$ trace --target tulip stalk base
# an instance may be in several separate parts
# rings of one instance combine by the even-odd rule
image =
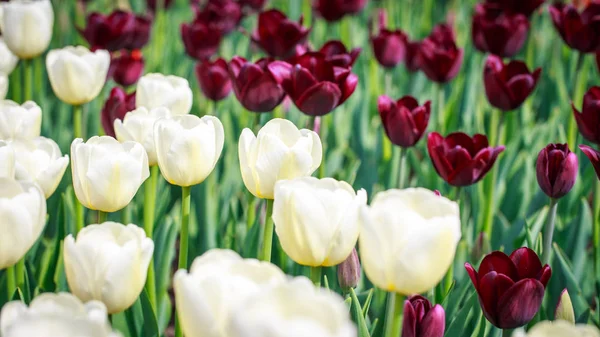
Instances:
[[[107,213],[102,211],[98,211],[97,214],[97,223],[100,224],[101,224],[107,221],[108,214]]]
[[[181,269],[187,269],[188,259],[188,255],[189,227],[189,223],[191,200],[191,186],[182,186],[181,214],[181,222],[179,244],[179,258],[178,267]]]
[[[404,304],[403,297],[400,293],[390,292],[388,294],[386,314],[385,320],[385,324],[384,337],[397,337],[401,335],[402,327],[402,312]]]
[[[313,283],[316,287],[320,287],[321,285],[322,271],[322,267],[318,266],[319,267],[310,267],[310,278]]]
[[[397,174],[398,178],[398,187],[399,189],[403,189],[405,185],[405,176],[409,172],[406,172],[406,161],[407,153],[408,149],[399,148],[399,155],[400,161]]]
[[[6,276],[7,294],[7,300],[10,301],[16,289],[16,281],[15,272],[16,266],[8,267],[5,271]]]
[[[438,108],[437,115],[438,119],[437,120],[439,133],[443,135],[445,134],[445,115],[444,111],[445,105],[445,89],[443,84],[438,84],[437,88],[438,92],[437,91],[438,97],[437,96],[438,102]]]
[[[550,204],[550,208],[546,224],[544,230],[543,241],[542,264],[550,264],[551,256],[552,245],[556,219],[558,200],[556,199],[551,199]]]
[[[27,101],[32,100],[32,64],[33,60],[22,60],[23,72],[23,101]]]
[[[265,220],[264,234],[263,235],[262,250],[259,255],[261,260],[270,262],[271,258],[272,247],[274,226],[272,218],[273,206],[274,201],[271,199],[267,199],[267,210]]]
[[[158,170],[158,166],[152,166],[150,172],[150,179],[146,181],[145,186],[144,211],[144,229],[147,237],[153,239],[153,232],[155,212],[156,196],[156,188],[159,174]],[[157,309],[155,276],[154,262],[152,258],[148,269],[148,273],[145,287],[151,304],[155,313]]]
[[[484,217],[483,226],[481,231],[485,233],[488,238],[492,237],[494,218],[494,213],[496,209],[495,200],[495,190],[497,177],[499,168],[498,167],[498,162],[492,168],[490,173],[483,181],[485,188],[488,193],[486,202],[486,206],[484,209]],[[504,140],[505,129],[503,116],[504,112],[500,111],[492,111],[490,124],[489,127],[489,141],[495,146],[499,146]]]
[[[574,73],[572,77],[571,88],[571,98],[572,102],[576,102],[578,91],[579,81],[582,77],[580,73],[585,59],[585,53],[578,52],[576,68]],[[574,116],[571,114],[569,114],[568,122],[567,135],[567,144],[570,146],[575,146],[578,133],[577,126]]]
[[[503,329],[502,332],[502,337],[511,337],[513,332],[513,330],[511,329]]]

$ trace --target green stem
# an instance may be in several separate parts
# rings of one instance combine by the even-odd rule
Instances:
[[[310,267],[310,278],[313,283],[315,286],[320,287],[321,285],[322,271],[322,267],[318,266],[316,267]]]
[[[483,232],[489,237],[491,237],[493,229],[495,206],[495,194],[496,182],[499,168],[499,164],[495,163],[492,168],[490,174],[483,181],[487,195],[486,206],[484,209],[484,219],[481,230]],[[504,135],[505,131],[503,113],[502,111],[492,111],[488,134],[489,134],[489,142],[493,145],[498,146],[500,142],[504,139]]]
[[[27,101],[32,100],[32,92],[33,94],[32,85],[32,60],[26,59],[28,60],[22,60],[23,64],[23,95],[24,99],[22,100]]]
[[[503,329],[502,332],[502,337],[511,337],[513,332],[513,330],[511,329]]]
[[[402,327],[402,312],[404,303],[403,302],[403,297],[400,293],[389,292],[388,294],[387,307],[385,321],[385,332],[383,337],[396,337],[400,336]]]
[[[255,132],[258,132],[260,130],[261,126],[261,113],[251,112],[250,113],[254,114],[254,118],[252,128]]]
[[[550,208],[545,227],[544,231],[543,240],[542,263],[549,264],[551,259],[551,252],[552,248],[553,236],[557,211],[558,201],[557,199],[551,199],[550,204]]]
[[[593,201],[594,211],[593,232],[594,266],[595,284],[596,290],[599,295],[600,293],[600,279],[597,278],[597,275],[600,275],[600,180],[596,180],[594,196]]]
[[[101,211],[97,211],[97,224],[101,224],[105,222],[106,222],[108,215],[106,212]]]
[[[438,121],[438,129],[440,133],[440,134],[444,135],[445,133],[445,118],[444,114],[445,100],[445,94],[444,85],[440,83],[440,84],[437,85],[438,95],[438,109],[437,113]]]
[[[8,296],[7,297],[7,301],[13,300],[12,299],[12,297],[17,287],[16,285],[16,281],[15,272],[16,266],[12,266],[6,269],[6,274],[7,282],[6,280],[7,288],[7,292]]]
[[[82,120],[83,108],[80,104],[79,106],[73,106],[73,122],[74,138],[84,138]]]
[[[153,232],[155,212],[156,196],[156,189],[159,172],[158,171],[158,166],[152,166],[150,170],[150,179],[145,184],[144,213],[144,229],[147,237],[153,240]],[[152,258],[149,265],[146,283],[146,290],[151,304],[155,313],[156,313],[157,306],[155,276],[154,262]]]
[[[406,149],[399,147],[399,152],[400,162],[398,170],[398,188],[400,189],[404,188],[405,184],[405,174],[409,172],[405,172],[406,170],[406,161],[407,153],[408,149]]]
[[[270,262],[271,258],[272,247],[273,237],[273,232],[274,230],[272,217],[273,207],[273,200],[268,198],[267,203],[267,211],[265,221],[262,249],[262,254],[259,254],[261,260]]]
[[[246,217],[247,223],[247,230],[250,230],[254,224],[256,220],[256,207],[260,200],[250,193],[248,191],[247,196],[248,194],[248,199],[247,219]]]
[[[584,53],[579,52],[578,54],[576,68],[574,73],[572,77],[571,86],[571,100],[575,103],[577,93],[578,83],[581,71],[584,61],[585,57]],[[567,144],[573,147],[576,143],[577,133],[577,125],[574,116],[571,114],[569,114]]]
[[[327,118],[334,117],[330,114],[331,115],[325,115],[320,117],[319,120],[320,123],[318,133],[320,137],[322,144],[323,152],[323,157],[322,162],[318,170],[318,178],[324,178],[326,174],[326,160],[327,156],[325,155],[327,147],[327,141],[326,143],[327,133]]]
[[[129,332],[129,336],[132,337],[138,337],[138,333],[137,328],[135,322],[135,316],[133,311],[133,307],[131,308],[130,308],[125,311],[126,321]]]
[[[76,224],[75,222],[76,228],[76,232],[75,234],[79,233],[83,228],[84,226],[84,209],[82,204],[76,199],[75,202]]]
[[[181,269],[186,269],[188,262],[188,251],[189,229],[190,206],[191,204],[191,187],[187,186],[182,186],[181,214],[181,221],[179,249],[179,260],[178,267]]]

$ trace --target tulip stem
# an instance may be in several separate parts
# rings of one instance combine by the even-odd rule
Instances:
[[[188,262],[188,251],[189,229],[190,206],[191,204],[191,186],[182,186],[181,214],[181,220],[179,248],[179,260],[178,267],[181,269],[186,269]]]
[[[555,223],[558,203],[558,199],[551,198],[550,203],[550,208],[546,224],[544,231],[543,240],[542,263],[546,264],[550,264],[554,229],[555,229]]]
[[[398,170],[398,188],[400,189],[404,188],[405,183],[406,165],[406,161],[407,153],[408,149],[405,149],[401,147],[400,146],[399,151],[400,162]]]
[[[24,97],[23,101],[27,101],[32,100],[32,60],[22,60],[23,66],[23,97]]]
[[[255,111],[254,115],[254,119],[252,129],[256,132],[258,132],[260,130],[261,126],[261,113],[256,113]]]
[[[320,287],[321,285],[322,271],[322,267],[318,266],[316,267],[310,267],[310,278],[313,283],[316,287]]]
[[[571,89],[571,101],[576,102],[578,91],[581,69],[583,65],[585,58],[585,53],[578,52],[576,67],[574,72],[572,76]],[[568,123],[567,144],[571,146],[575,146],[578,133],[577,132],[577,125],[574,116],[571,114],[569,114]]]
[[[483,211],[484,213],[484,218],[482,231],[489,237],[492,236],[495,208],[495,190],[498,171],[498,163],[492,167],[490,174],[485,178],[483,183],[488,194],[487,197],[487,204]],[[503,113],[502,111],[492,111],[488,134],[489,134],[489,143],[497,147],[504,138],[505,131]]]
[[[145,184],[144,213],[144,229],[148,238],[153,239],[153,232],[155,212],[156,196],[156,189],[158,177],[158,166],[151,166],[150,173],[150,179]],[[146,283],[146,290],[151,304],[155,313],[157,308],[156,291],[154,262],[152,258],[149,265]]]
[[[445,133],[445,118],[444,114],[445,100],[445,90],[444,85],[440,83],[440,84],[437,85],[438,95],[438,112],[437,110],[438,118],[438,129],[440,133],[440,134],[444,135]]]
[[[6,269],[6,276],[7,282],[6,280],[7,288],[7,301],[13,300],[12,299],[12,297],[16,289],[16,283],[15,272],[16,266],[12,266]]]
[[[384,337],[397,337],[401,335],[402,325],[402,312],[404,303],[403,302],[403,297],[400,293],[390,292],[388,294],[386,315],[385,320],[385,330]]]
[[[593,214],[593,231],[594,266],[595,284],[596,290],[599,295],[600,293],[600,281],[597,277],[600,273],[600,180],[596,180],[595,185],[595,190],[593,200],[594,211]]]
[[[267,210],[265,220],[265,225],[264,230],[262,250],[262,254],[259,255],[261,260],[270,262],[271,258],[272,247],[273,237],[273,232],[274,230],[272,217],[273,207],[273,200],[268,198],[267,203]]]
[[[101,224],[105,222],[106,222],[108,215],[106,212],[101,211],[97,211],[97,224]]]
[[[512,335],[513,330],[511,329],[503,329],[502,332],[502,337],[511,337]]]

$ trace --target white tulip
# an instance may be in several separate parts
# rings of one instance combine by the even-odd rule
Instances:
[[[114,138],[107,136],[94,136],[85,143],[79,138],[73,141],[71,147],[71,166],[74,190],[78,200],[87,208],[107,212],[113,212],[121,209],[129,204],[141,185],[149,177],[149,170],[147,154],[143,146],[136,142],[128,142],[120,143]]]
[[[304,129],[299,130],[292,122],[284,119],[272,119],[259,130],[257,136],[248,128],[244,129],[240,137],[238,147],[241,173],[246,188],[255,196],[266,199],[273,199],[275,183],[279,180],[290,179],[305,176],[309,176],[320,166],[322,159],[322,145],[318,134],[310,130]]]
[[[154,244],[151,239],[147,238],[143,229],[133,224],[125,225],[113,222],[103,222],[105,223],[86,226],[78,233],[76,241],[72,235],[67,236],[64,242],[64,261],[65,271],[70,290],[82,301],[98,300],[104,303],[111,314],[121,312],[133,305],[143,289],[147,276],[147,270],[153,254]]]
[[[217,117],[211,116],[198,117],[193,115],[178,115],[171,118],[158,119],[154,125],[154,137],[157,161],[162,175],[169,183],[180,186],[190,186],[202,183],[213,170],[221,154],[224,143],[224,134],[223,125]]]
[[[180,115],[187,114],[191,111],[193,95],[188,81],[184,78],[170,75],[166,76],[158,73],[151,73],[141,77],[138,82],[136,92],[136,107],[144,107],[150,110],[159,107],[165,107],[174,115]]]
[[[15,179],[15,155],[14,150],[9,144],[4,141],[0,140],[0,178],[6,178]]]
[[[6,97],[8,90],[9,85],[9,81],[7,75],[1,74],[0,75],[0,100],[4,100]]]
[[[107,316],[107,309],[101,302],[93,301],[84,304],[71,294],[67,293],[44,293],[33,299],[29,306],[20,301],[9,302],[2,309],[0,316],[0,335],[4,337],[46,337],[50,336],[57,337],[117,337],[121,335],[111,331]]]
[[[358,212],[361,205],[366,205],[367,197],[365,190],[360,190],[357,194],[348,183],[329,178],[319,179],[312,177],[302,177],[290,180],[281,180],[275,184],[273,215],[274,226],[282,247],[286,254],[294,261],[302,265],[313,266],[333,266],[342,262],[349,256],[356,244],[359,234]]]
[[[358,334],[356,328],[350,317],[348,308],[340,296],[328,290],[315,288],[307,278],[299,277],[293,280],[264,291],[248,298],[231,316],[229,337],[354,337]]]
[[[23,139],[30,140],[40,136],[42,119],[42,112],[40,107],[33,101],[28,101],[20,105],[12,100],[2,100],[0,103],[0,139],[7,140]]]
[[[27,252],[32,246],[41,234],[45,224],[46,218],[46,200],[42,191],[38,186],[30,182],[19,182],[10,178],[0,178],[0,234],[0,270],[11,266],[17,263]]]
[[[461,236],[461,230],[458,204],[423,188],[412,188],[403,190],[389,190],[376,195],[370,207],[364,205],[361,210],[361,228],[359,243],[362,265],[368,278],[378,287],[384,290],[409,295],[422,293],[434,287],[443,277],[453,261],[457,245]]]
[[[54,14],[50,0],[15,0],[2,3],[2,34],[6,44],[11,51],[21,59],[32,59],[42,54],[48,47],[50,43],[52,35],[54,20]]]
[[[9,76],[15,68],[18,62],[19,58],[10,51],[2,37],[0,37],[0,73]],[[1,13],[0,16],[1,18]]]
[[[56,96],[64,102],[74,106],[82,105],[91,101],[97,97],[105,83],[110,63],[110,54],[105,50],[97,50],[93,52],[82,46],[68,46],[64,48],[51,50],[46,57],[46,65],[51,85]]]
[[[513,337],[591,337],[600,337],[600,330],[592,325],[579,324],[575,325],[562,320],[558,320],[556,321],[543,321],[537,324],[526,333],[521,329],[517,330],[513,333]]]
[[[189,275],[186,270],[178,270],[174,277],[174,286],[177,311],[184,334],[188,337],[228,337],[226,330],[229,318],[233,310],[248,297],[264,289],[286,281],[286,277],[282,271],[273,264],[252,259],[243,259],[236,253],[230,250],[212,249],[194,260]]]
[[[154,123],[161,118],[166,118],[171,116],[170,112],[165,108],[155,108],[149,111],[145,107],[141,107],[126,114],[124,120],[116,119],[114,122],[114,128],[117,139],[122,142],[127,141],[135,141],[141,143],[144,147],[148,156],[149,165],[153,166],[157,165],[157,161],[156,154],[154,136]]]

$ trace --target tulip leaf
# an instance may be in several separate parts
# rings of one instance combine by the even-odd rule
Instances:
[[[569,322],[575,325],[575,316],[574,311],[570,297],[566,288],[562,293],[555,311],[555,315],[554,319],[561,319]]]
[[[57,224],[55,238],[48,248],[52,252],[40,277],[41,288],[47,291],[53,291],[56,289],[56,285],[52,271],[57,270],[57,266],[59,262],[61,242],[65,236],[65,228],[64,224],[66,220],[64,219],[65,215],[65,206],[66,208],[65,200],[66,196],[64,192],[61,196],[57,209],[56,224]]]
[[[366,319],[368,316],[369,309],[373,298],[374,292],[374,288],[371,288],[369,291],[366,299],[363,306],[363,313],[362,311],[363,316]]]
[[[353,288],[350,288],[350,293],[352,301],[352,318],[356,321],[358,328],[358,337],[370,337],[369,333],[360,303]]]
[[[473,307],[478,303],[477,296],[476,292],[473,292],[469,297],[465,303],[465,305],[461,308],[457,314],[448,326],[446,333],[447,336],[461,336],[464,330],[464,327],[469,325],[473,317],[472,312]]]
[[[370,329],[369,334],[371,336],[373,336],[375,332],[378,327],[379,320],[377,317],[373,322]]]
[[[583,293],[573,273],[569,262],[567,258],[561,248],[555,243],[553,245],[554,251],[562,269],[563,274],[566,279],[567,284],[567,288],[569,291],[569,293],[573,295],[572,299],[575,312],[583,312],[589,308],[589,306],[583,296]]]
[[[22,291],[20,288],[16,288],[12,296],[11,297],[11,301],[20,301],[25,302],[25,296],[24,296]]]
[[[146,290],[143,290],[140,296],[140,299],[142,308],[143,318],[143,323],[142,336],[147,337],[156,337],[160,336],[157,320]]]

